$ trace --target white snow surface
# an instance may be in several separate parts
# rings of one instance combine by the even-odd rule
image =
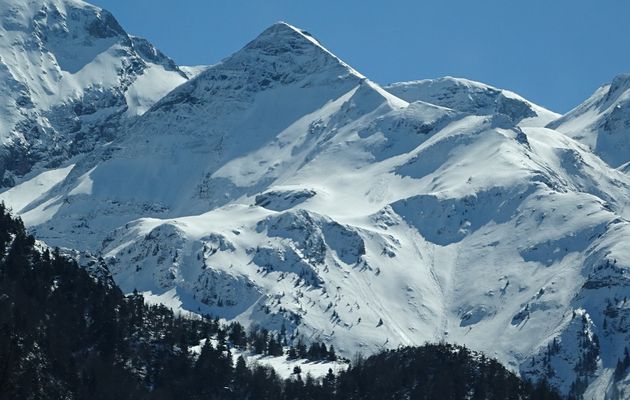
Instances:
[[[189,77],[187,78],[192,78],[196,76],[207,69],[210,66],[206,65],[197,65],[195,66],[179,66],[179,69],[183,72]]]
[[[380,87],[332,54],[307,32],[285,23],[276,23],[237,52],[180,85],[127,124],[114,139],[43,173],[27,175],[16,187],[3,193],[1,198],[21,214],[33,233],[50,245],[68,247],[103,255],[118,285],[126,292],[137,290],[172,307],[279,330],[282,326],[307,338],[333,344],[341,355],[368,354],[382,349],[446,340],[482,351],[527,376],[543,377],[547,346],[555,340],[561,346],[552,362],[557,371],[550,380],[566,392],[577,376],[575,367],[584,353],[598,342],[596,368],[584,374],[601,388],[612,383],[610,372],[630,339],[630,247],[630,177],[622,168],[614,169],[572,136],[544,127],[558,116],[507,91],[455,78]],[[158,78],[145,74],[146,85]]]
[[[316,379],[323,378],[331,369],[335,376],[348,368],[349,363],[343,360],[331,361],[313,361],[305,359],[289,359],[287,355],[279,356],[270,356],[255,354],[250,351],[246,351],[236,348],[231,348],[230,351],[234,366],[241,355],[245,360],[248,366],[260,365],[273,368],[281,379],[298,379],[297,375],[293,373],[295,367],[299,367],[301,371],[300,378],[305,379],[308,374]],[[200,354],[202,347],[206,344],[206,339],[202,339],[199,345],[190,348],[190,351],[195,354]],[[219,341],[215,339],[210,339],[213,346],[216,347]],[[288,348],[284,348],[285,353],[288,352]]]
[[[613,167],[619,167],[630,162],[630,74],[620,74],[610,83],[601,87],[586,101],[560,118],[550,123],[549,127],[557,130],[583,143]]]

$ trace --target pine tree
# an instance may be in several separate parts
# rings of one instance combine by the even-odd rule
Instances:
[[[267,354],[271,356],[282,356],[283,354],[283,349],[279,339],[271,335],[267,346]]]
[[[331,368],[329,368],[327,373],[322,380],[322,386],[324,397],[328,399],[333,398],[335,391],[336,382],[336,378]]]
[[[296,347],[297,354],[298,358],[303,358],[301,359],[308,358],[308,351],[306,346],[302,341],[300,338]]]
[[[334,346],[331,343],[331,346],[329,348],[327,357],[328,361],[336,361],[337,359],[337,358]]]
[[[237,322],[235,322],[230,325],[228,338],[233,345],[238,348],[245,348],[247,341],[245,330],[241,324]]]
[[[287,358],[288,360],[292,360],[297,359],[297,353],[294,347],[292,346],[291,346],[288,351],[288,354]]]

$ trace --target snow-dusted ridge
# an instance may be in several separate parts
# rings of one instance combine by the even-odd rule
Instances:
[[[597,89],[590,98],[560,118],[552,122],[548,126],[561,132],[585,144],[614,168],[630,161],[630,121],[628,116],[630,112],[630,74],[620,74],[614,78],[612,82]]]
[[[410,102],[422,101],[454,109],[463,112],[480,115],[500,113],[508,116],[522,126],[543,126],[561,116],[531,102],[510,91],[496,88],[482,83],[460,78],[447,77],[395,83],[383,87],[395,95]]]
[[[120,132],[106,143],[42,171],[35,171],[0,197],[18,212],[36,235],[48,243],[103,255],[118,285],[126,292],[136,290],[172,306],[278,330],[299,331],[303,337],[333,343],[341,354],[368,353],[384,348],[442,340],[457,342],[488,353],[524,375],[538,377],[555,368],[550,380],[566,392],[578,377],[607,390],[613,385],[610,373],[630,338],[629,270],[630,177],[625,166],[614,169],[582,143],[552,127],[564,121],[555,114],[512,93],[475,82],[452,78],[379,86],[333,55],[309,34],[286,23],[277,23],[221,63],[200,69],[171,71],[186,81],[155,102],[146,111],[119,126]],[[608,101],[617,105],[622,86],[618,81]],[[153,60],[162,59],[158,52],[147,51]],[[145,73],[136,79],[159,79]],[[620,113],[616,127],[626,122]]]

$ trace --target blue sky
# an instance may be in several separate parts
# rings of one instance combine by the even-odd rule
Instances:
[[[612,80],[615,75],[630,70],[630,2],[623,0],[490,0],[430,1],[322,0],[318,1],[280,0],[94,0],[90,1],[111,11],[129,33],[146,37],[181,65],[212,64],[236,51],[274,22],[283,20],[307,30],[334,53],[374,81],[381,83],[437,77],[448,75],[472,79],[512,90],[537,103],[558,112],[565,112],[584,100],[599,86]]]

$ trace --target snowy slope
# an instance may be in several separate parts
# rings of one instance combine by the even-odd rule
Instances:
[[[602,86],[587,100],[565,115],[549,124],[550,128],[555,129],[585,144],[610,165],[614,167],[630,162],[630,74],[621,74],[614,78],[612,83]]]
[[[444,77],[443,78],[395,83],[383,87],[389,92],[409,102],[422,101],[454,109],[463,112],[478,115],[491,115],[497,113],[507,115],[521,126],[543,126],[561,116],[533,103],[510,91],[496,88],[482,83],[460,78]]]
[[[25,220],[43,222],[55,227],[53,232],[46,227],[37,230],[49,240],[60,235],[75,242],[73,247],[98,249],[108,232],[131,220],[144,216],[168,217],[201,213],[243,195],[256,192],[281,174],[289,173],[305,160],[315,139],[316,120],[324,118],[339,107],[356,92],[368,92],[375,108],[381,100],[390,97],[400,104],[406,103],[372,87],[364,78],[314,42],[312,38],[285,24],[276,24],[243,49],[174,91],[154,105],[152,109],[136,121],[122,138],[79,162],[63,184],[22,210]],[[42,213],[64,204],[54,221],[42,221]],[[63,192],[71,195],[74,201],[66,202]],[[273,154],[274,160],[266,160],[268,153]],[[257,153],[249,157],[242,157],[251,152]]]
[[[179,66],[179,69],[187,75],[189,79],[194,77],[206,70],[209,66],[205,65],[197,65],[195,66]]]
[[[112,15],[106,11],[78,0],[0,0],[0,139],[2,146],[0,153],[0,184],[5,187],[12,185],[36,166],[53,167],[76,154],[90,151],[99,144],[112,140],[116,135],[122,119],[141,114],[166,93],[187,80],[187,76],[170,60],[145,40],[127,35]]]
[[[349,362],[341,360],[333,361],[312,361],[305,359],[289,359],[287,355],[279,356],[270,356],[255,354],[250,351],[243,351],[237,348],[231,348],[230,352],[234,366],[239,357],[243,357],[248,365],[260,365],[270,367],[283,379],[297,378],[294,372],[294,367],[299,367],[301,371],[300,379],[309,375],[315,378],[323,378],[331,369],[336,376],[342,371],[345,371],[349,367]],[[190,351],[195,354],[200,354],[203,346],[206,342],[206,339],[202,339],[199,345],[190,348]],[[212,346],[216,346],[219,342],[215,339],[211,339]],[[283,351],[288,352],[286,348]]]
[[[402,94],[381,88],[337,58],[305,31],[279,22],[234,54],[173,90],[131,123],[110,144],[39,174],[0,195],[47,244],[101,253],[123,291],[139,290],[152,301],[280,330],[298,331],[302,337],[330,342],[344,355],[446,339],[486,352],[526,375],[540,377],[555,369],[550,379],[566,392],[578,377],[605,387],[610,383],[610,372],[630,338],[629,292],[630,175],[610,167],[582,144],[557,131],[541,127],[557,116],[512,94],[475,83],[445,77],[446,87],[413,83]]]
[[[604,325],[601,317],[609,307],[617,310],[614,324],[609,319],[607,331],[599,331],[601,370],[612,367],[627,341],[627,306],[621,296],[628,291],[627,266],[630,260],[623,244],[630,233],[627,222],[618,216],[627,206],[628,178],[610,171],[611,177],[597,183],[591,172],[606,170],[605,163],[559,133],[539,128],[520,129],[503,125],[505,118],[466,117],[457,119],[411,151],[376,163],[365,154],[346,168],[338,163],[330,170],[325,168],[351,148],[378,154],[383,150],[374,144],[381,132],[351,140],[343,134],[295,175],[266,190],[269,208],[253,206],[257,199],[249,197],[201,215],[171,219],[141,219],[118,230],[106,240],[104,250],[119,284],[128,292],[138,287],[177,301],[180,307],[280,329],[283,324],[309,337],[333,342],[343,353],[370,352],[383,347],[447,339],[481,349],[526,373],[539,374],[543,365],[530,365],[531,357],[544,353],[555,336],[565,346],[566,373],[555,380],[566,391],[575,378],[576,348],[584,339],[572,330],[573,311],[592,316],[589,332]],[[606,187],[609,203],[596,196],[598,187]],[[286,193],[278,202],[274,193]],[[287,208],[286,198],[296,198]]]

